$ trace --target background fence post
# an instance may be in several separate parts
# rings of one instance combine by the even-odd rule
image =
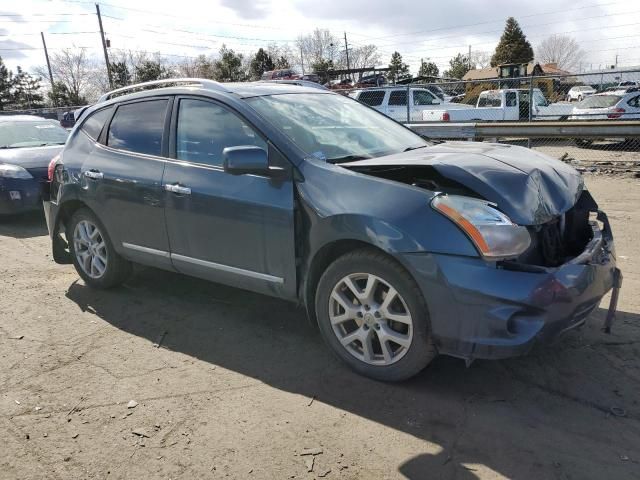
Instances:
[[[411,113],[410,100],[410,86],[411,85],[407,84],[406,105],[407,103],[407,123],[409,123],[411,122],[411,118],[410,111]]]

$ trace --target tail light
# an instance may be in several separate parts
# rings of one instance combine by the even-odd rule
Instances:
[[[623,108],[616,108],[611,111],[616,113],[611,113],[607,114],[607,118],[612,119],[614,119],[621,118],[625,111]]]
[[[60,154],[57,154],[50,162],[48,166],[47,175],[48,181],[51,182],[53,181],[56,164],[57,162],[60,158]]]
[[[442,115],[442,121],[450,121],[450,116],[449,112],[444,112]]]

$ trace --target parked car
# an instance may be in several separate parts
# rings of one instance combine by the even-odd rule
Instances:
[[[529,118],[530,101],[529,97],[530,93],[528,89],[501,89],[484,91],[479,95],[476,105],[459,104],[448,104],[439,108],[424,110],[422,121],[449,121],[454,122],[477,121],[515,121]],[[559,120],[567,119],[573,108],[570,104],[549,104],[539,88],[532,91],[533,101],[531,112],[534,119],[539,120]],[[456,105],[456,109],[450,106]]]
[[[263,73],[260,80],[296,80],[301,79],[302,76],[291,69],[276,69],[278,70],[268,71]]]
[[[312,74],[305,74],[301,76],[301,80],[310,81],[308,82],[320,83],[320,76],[314,73]]]
[[[47,181],[47,169],[52,158],[60,152],[68,136],[68,131],[62,128],[56,120],[27,115],[11,115],[9,116],[0,116],[0,214],[14,214],[42,208],[42,190]]]
[[[596,90],[592,87],[588,85],[584,85],[582,86],[575,86],[570,89],[567,94],[567,99],[569,102],[576,101],[581,101],[588,96],[596,93]]]
[[[62,118],[60,120],[60,125],[61,127],[66,129],[70,129],[75,125],[75,121],[74,112],[72,111],[67,111],[62,114]]]
[[[618,88],[627,88],[640,87],[640,82],[636,81],[623,81],[618,84]]]
[[[130,94],[130,86],[107,94],[83,114],[53,168],[50,197],[44,202],[55,262],[72,262],[83,281],[92,288],[110,288],[127,280],[133,261],[305,304],[330,349],[357,372],[381,380],[402,380],[419,372],[438,354],[449,354],[470,361],[480,358],[498,359],[527,353],[533,345],[583,323],[607,291],[620,283],[609,222],[584,186],[582,175],[561,161],[519,146],[469,142],[431,143],[400,124],[350,98],[332,92],[293,85],[266,83],[219,84],[214,81],[175,80],[146,83],[145,90]]]
[[[374,86],[378,87],[386,85],[387,81],[386,77],[380,73],[364,76],[354,85],[358,88],[366,88]]]
[[[576,104],[572,109],[571,120],[606,120],[610,119],[621,120],[640,119],[640,91],[632,88],[632,93],[616,92],[595,94]]]
[[[407,114],[409,113],[411,121],[421,121],[423,118],[423,112],[430,109],[441,108],[443,101],[430,91],[425,88],[409,87],[411,88],[403,87],[372,88],[352,91],[350,96],[359,101],[398,121],[407,122]],[[466,107],[453,104],[447,104],[448,108],[464,108]],[[407,93],[408,89],[410,93],[409,108],[407,110]]]

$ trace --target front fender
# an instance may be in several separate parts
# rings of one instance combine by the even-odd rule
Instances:
[[[466,235],[452,222],[430,206],[434,192],[397,182],[351,171],[338,166],[307,160],[302,165],[304,181],[297,184],[297,190],[303,204],[308,225],[304,230],[311,255],[327,244],[339,240],[357,240],[371,244],[389,253],[401,253],[424,252],[477,257],[478,252]]]

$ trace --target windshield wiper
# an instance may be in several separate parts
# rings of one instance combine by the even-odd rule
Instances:
[[[421,145],[419,146],[407,147],[407,148],[402,151],[405,152],[406,152],[422,148],[425,148],[429,145]]]
[[[366,155],[346,155],[344,156],[327,159],[327,163],[331,163],[334,164],[353,161],[369,159],[373,157]]]

